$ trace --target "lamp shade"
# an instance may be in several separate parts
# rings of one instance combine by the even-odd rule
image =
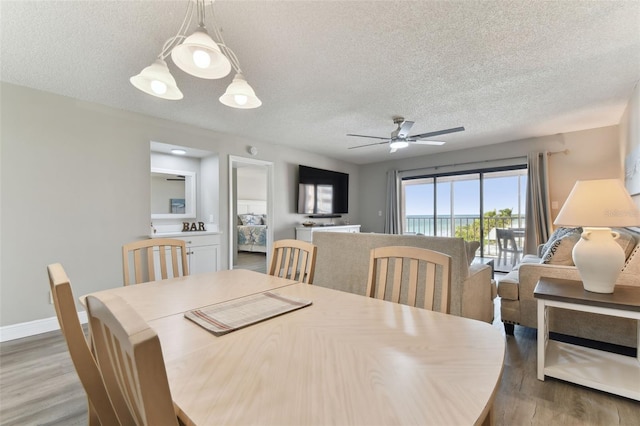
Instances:
[[[262,105],[261,99],[257,98],[254,91],[241,74],[237,73],[232,82],[228,87],[226,91],[219,99],[221,103],[230,107],[244,109],[256,108]]]
[[[133,86],[146,93],[163,99],[174,100],[178,100],[183,98],[183,94],[178,88],[175,80],[171,74],[164,60],[158,58],[153,64],[145,68],[137,75],[130,78],[130,81]]]
[[[171,53],[171,57],[175,64],[185,72],[197,77],[207,79],[218,79],[227,76],[231,70],[231,64],[229,60],[221,51],[219,47],[203,28],[201,27],[177,46],[172,49]]]
[[[610,227],[640,226],[640,212],[626,190],[621,180],[617,179],[601,179],[599,180],[591,180],[577,181],[554,222],[555,225],[566,226]]]

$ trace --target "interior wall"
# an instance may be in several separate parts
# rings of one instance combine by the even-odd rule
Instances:
[[[267,196],[267,172],[265,167],[254,167],[246,166],[237,168],[237,198],[247,200],[266,200]]]
[[[148,237],[150,230],[149,141],[177,144],[215,152],[220,159],[217,177],[219,206],[212,206],[219,228],[225,235],[228,228],[228,155],[244,156],[248,145],[256,146],[260,153],[256,158],[273,162],[275,171],[274,218],[274,239],[295,238],[295,227],[306,219],[295,212],[295,193],[297,165],[301,162],[350,174],[350,215],[357,219],[358,166],[311,153],[159,119],[5,83],[0,84],[1,153],[0,174],[2,215],[0,221],[0,327],[56,316],[50,301],[46,264],[62,262],[70,278],[76,296],[122,285],[121,247],[124,243]],[[228,266],[228,238],[222,237],[222,267]],[[175,108],[178,103],[166,102],[166,108]],[[160,102],[146,96],[142,102]]]
[[[557,215],[576,180],[616,177],[620,177],[621,171],[618,135],[618,125],[601,128],[522,140],[458,151],[454,151],[399,160],[394,160],[361,166],[359,175],[360,183],[359,211],[362,228],[364,232],[383,232],[386,200],[386,173],[390,170],[408,170],[473,162],[474,164],[439,169],[439,171],[467,170],[500,165],[500,159],[516,157],[526,157],[529,152],[544,151],[558,152],[568,150],[568,154],[558,153],[550,157],[550,190],[552,201],[557,202],[557,208],[552,209],[552,216]]]
[[[620,122],[620,161],[624,170],[625,161],[630,153],[635,150],[640,150],[640,83],[636,83],[632,94]],[[636,194],[631,196],[640,209],[640,194]],[[627,176],[623,175],[619,178],[624,178]]]

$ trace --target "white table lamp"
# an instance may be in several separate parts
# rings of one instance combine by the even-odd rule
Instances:
[[[640,212],[619,179],[591,180],[577,181],[554,222],[555,225],[566,226],[583,226],[583,232],[580,239],[573,249],[572,256],[575,264],[582,279],[585,290],[598,293],[613,293],[616,281],[624,265],[625,257],[622,247],[615,241],[619,236],[618,232],[611,231],[610,227],[640,226]]]

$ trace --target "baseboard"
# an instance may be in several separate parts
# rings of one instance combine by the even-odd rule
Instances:
[[[0,342],[4,342],[40,334],[60,329],[57,317],[48,318],[10,325],[8,326],[0,327]],[[85,311],[80,311],[78,314],[81,324],[87,323],[87,315]]]

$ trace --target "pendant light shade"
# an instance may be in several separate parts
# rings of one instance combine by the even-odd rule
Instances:
[[[146,68],[139,74],[130,78],[131,84],[143,92],[156,97],[172,100],[182,99],[183,95],[177,86],[175,80],[169,71],[165,59],[170,56],[177,67],[183,71],[193,76],[205,79],[218,79],[228,76],[232,68],[235,73],[235,77],[227,89],[225,94],[219,98],[222,104],[235,108],[248,109],[259,107],[262,103],[256,96],[254,91],[242,76],[242,72],[237,56],[225,42],[216,22],[213,7],[213,0],[187,0],[188,6],[182,23],[176,35],[166,40],[158,57],[154,64]],[[205,27],[207,20],[206,9],[210,9],[209,22],[207,26],[211,31],[211,36],[207,31]],[[187,36],[192,25],[197,22],[197,28],[191,35]]]
[[[138,89],[150,95],[169,100],[178,100],[183,98],[183,95],[177,86],[176,82],[169,70],[166,63],[163,59],[158,58],[153,64],[145,68],[137,75],[130,78],[131,84]]]
[[[231,70],[231,64],[229,60],[221,51],[219,47],[202,26],[198,30],[188,37],[180,44],[173,48],[171,52],[171,57],[175,64],[185,72],[197,77],[207,79],[215,79],[222,78],[228,75]]]
[[[254,91],[241,74],[237,73],[232,82],[228,87],[223,95],[219,98],[220,102],[229,107],[244,109],[249,109],[256,108],[262,105],[262,102],[256,96]]]

